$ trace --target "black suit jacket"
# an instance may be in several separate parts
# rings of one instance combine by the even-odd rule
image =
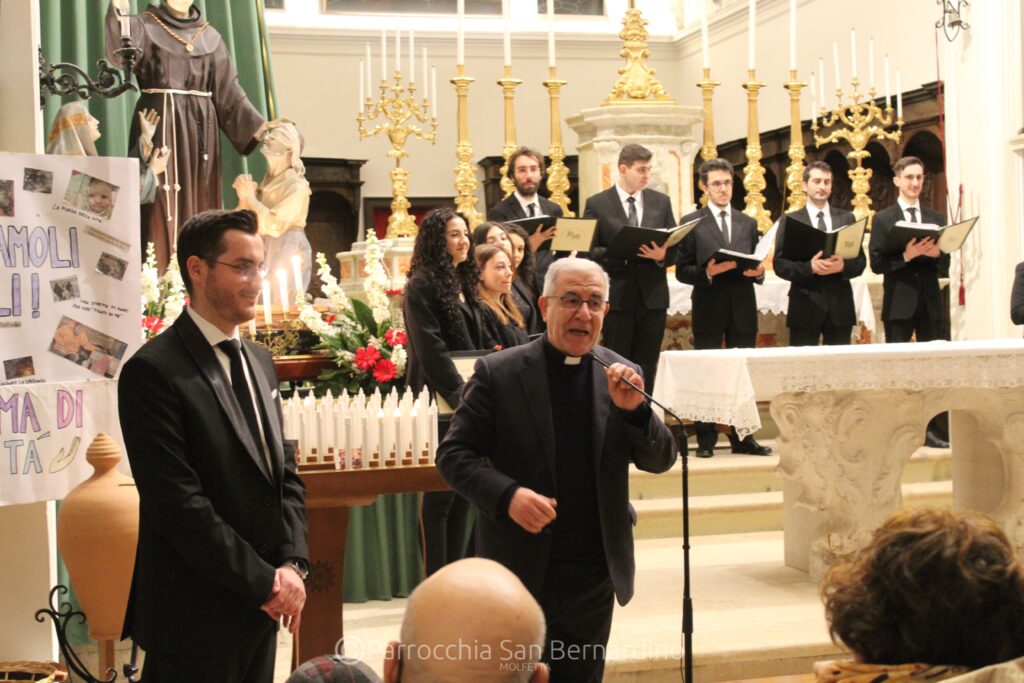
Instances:
[[[731,232],[728,246],[719,225],[709,208],[705,207],[682,218],[682,224],[700,217],[702,221],[680,242],[676,270],[676,279],[692,286],[692,324],[694,332],[706,332],[725,331],[731,319],[735,328],[743,332],[757,332],[757,308],[754,284],[763,282],[763,276],[755,279],[742,275],[742,266],[720,274],[709,281],[706,275],[707,263],[719,249],[725,248],[742,253],[753,253],[760,238],[755,220],[734,208],[730,208]]]
[[[662,264],[639,256],[626,259],[609,258],[605,256],[608,247],[628,220],[615,186],[609,188],[592,196],[586,201],[583,218],[598,219],[597,234],[589,257],[600,264],[610,276],[611,286],[609,298],[612,309],[618,310],[642,308],[655,309],[666,309],[669,301],[667,284],[664,268],[666,264],[671,264],[675,257],[675,248],[670,248]],[[676,225],[669,195],[650,189],[643,189],[642,195],[644,207],[640,227],[657,228],[670,228]]]
[[[492,221],[506,222],[528,218],[519,201],[513,193],[489,209],[487,213],[487,220]],[[536,282],[532,284],[536,292],[541,292],[543,288],[543,281],[548,268],[555,259],[554,253],[547,249],[534,253]],[[538,194],[537,196],[542,214],[560,218],[564,215],[561,206]]]
[[[553,426],[543,337],[523,346],[492,354],[478,361],[450,428],[438,450],[437,465],[443,477],[454,489],[479,507],[476,553],[502,563],[517,575],[535,596],[540,593],[551,549],[552,533],[530,534],[507,515],[507,491],[516,483],[557,499]],[[670,468],[677,457],[671,433],[653,412],[643,428],[630,425],[611,401],[603,368],[591,362],[593,383],[593,452],[600,513],[599,521],[608,568],[619,604],[626,604],[632,596],[635,566],[628,489],[629,463],[645,471],[662,472]],[[594,354],[609,363],[622,362],[639,372],[638,367],[604,347],[594,347]]]
[[[433,293],[430,283],[424,275],[414,275],[406,284],[403,306],[404,319],[409,342],[407,350],[406,385],[418,392],[425,386],[442,397],[452,408],[458,405],[464,382],[454,365],[450,352],[482,349],[480,311],[474,304],[464,302],[460,304],[461,319],[458,331],[452,329],[442,316],[440,300]]]
[[[1011,291],[1010,306],[1011,321],[1016,325],[1020,325],[1024,324],[1024,261],[1016,266],[1014,278]]]
[[[208,342],[185,311],[171,327],[141,348],[124,366],[118,383],[120,421],[131,469],[140,495],[139,539],[123,637],[130,637],[148,652],[223,655],[272,631],[277,625],[259,608],[270,596],[276,568],[291,557],[308,561],[305,487],[297,475],[293,450],[283,443],[280,405],[276,397],[277,380],[271,357],[264,348],[243,340],[243,350],[259,392],[272,467],[268,473],[261,447],[254,442],[225,373]]]
[[[897,221],[906,220],[902,210],[897,203],[876,213],[872,222],[872,231],[869,243],[870,263],[873,272],[883,275],[883,298],[882,317],[883,321],[908,319],[914,316],[920,297],[924,302],[929,316],[936,321],[944,319],[938,279],[948,274],[950,256],[944,253],[938,258],[920,256],[909,262],[904,261],[902,248],[893,251],[885,249],[885,243],[889,232]],[[945,225],[943,215],[922,206],[921,222]]]
[[[788,327],[820,329],[827,316],[835,326],[852,326],[856,324],[856,311],[850,279],[861,275],[866,267],[866,258],[861,247],[856,258],[845,260],[842,272],[822,277],[813,273],[810,261],[793,261],[782,256],[780,249],[784,243],[786,219],[791,218],[806,223],[810,223],[806,208],[783,216],[777,233],[774,266],[775,272],[782,278],[791,282],[787,315]],[[829,206],[833,229],[852,224],[855,220],[854,213]]]

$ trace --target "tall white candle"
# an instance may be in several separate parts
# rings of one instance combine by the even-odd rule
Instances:
[[[429,83],[428,78],[428,55],[427,46],[422,46],[422,57],[421,61],[422,65],[422,95],[424,99],[427,98],[429,92],[427,88]]]
[[[833,46],[834,70],[835,88],[837,92],[841,89],[838,43],[834,41]]]
[[[362,112],[364,106],[365,98],[365,60],[360,59],[359,68],[359,99],[357,103],[357,113]]]
[[[885,90],[885,100],[887,109],[891,108],[891,90],[889,72],[889,59],[887,54],[884,55],[883,66]]]
[[[755,69],[755,41],[756,19],[756,0],[749,0],[748,7],[748,69],[752,70]]]
[[[875,87],[875,63],[874,40],[872,36],[869,40],[869,88],[873,90]]]
[[[896,90],[897,112],[897,119],[903,119],[902,98],[901,78],[900,69],[896,68]]]
[[[437,78],[436,65],[431,65],[431,110],[432,116],[437,117],[437,106],[438,102],[437,97]]]
[[[256,335],[256,322],[255,317],[248,320],[248,328],[250,339],[255,339]]]
[[[282,313],[286,313],[290,308],[288,300],[287,285],[287,272],[283,269],[279,269],[276,271],[279,287],[279,294],[282,307]]]
[[[372,94],[372,77],[371,73],[372,55],[371,46],[369,42],[365,42],[365,58],[366,64],[365,68],[366,84]]]
[[[265,278],[262,285],[262,292],[263,314],[265,328],[269,334],[272,324],[272,312],[271,289],[271,282]]]
[[[502,0],[503,32],[503,48],[504,66],[508,67],[511,66],[511,50],[510,37],[509,14],[509,0]]]
[[[817,106],[817,92],[816,81],[814,72],[811,72],[809,82],[810,80],[811,100],[811,109],[810,118],[813,124],[816,120],[818,107]]]
[[[302,258],[299,254],[294,254],[291,258],[291,262],[296,293],[297,296],[301,296],[304,292],[305,289],[303,285]]]
[[[401,28],[396,29],[395,40],[395,68],[396,72],[400,72],[401,68]]]
[[[554,0],[548,0],[547,6],[548,42],[548,59],[549,67],[553,68],[556,67],[555,39],[554,28]]]
[[[457,55],[456,57],[458,65],[464,65],[465,61],[464,40],[464,26],[465,0],[457,0]]]
[[[857,78],[857,63],[856,40],[856,34],[855,29],[851,29],[851,78]]]
[[[796,17],[797,13],[797,0],[790,0],[790,14],[789,18],[790,40],[790,50],[789,54],[790,70],[795,71],[797,68],[797,21]]]
[[[382,29],[381,34],[381,81],[387,81],[388,77],[387,68],[387,51],[386,30]]]
[[[118,18],[120,29],[120,34],[121,38],[131,38],[130,29],[130,17],[126,15],[120,15]]]
[[[701,3],[701,38],[702,46],[703,68],[710,69],[709,48],[708,23],[707,18],[707,10],[706,3]]]
[[[410,83],[415,81],[415,56],[414,35],[414,31],[408,31],[409,41],[409,72],[408,79]]]

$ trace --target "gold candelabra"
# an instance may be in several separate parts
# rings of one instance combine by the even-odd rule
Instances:
[[[465,216],[469,222],[468,228],[473,229],[482,222],[482,217],[475,207],[477,202],[476,189],[478,184],[472,158],[472,145],[469,138],[469,123],[468,98],[469,86],[475,79],[465,74],[464,64],[456,64],[456,74],[450,81],[455,87],[457,98],[457,143],[456,154],[458,162],[455,168],[455,186],[457,193],[455,200],[457,210]]]
[[[856,161],[856,167],[848,171],[854,194],[852,202],[856,218],[872,217],[874,212],[870,207],[872,201],[868,195],[872,170],[863,167],[862,162],[871,155],[866,146],[873,139],[900,141],[904,120],[898,117],[888,101],[884,111],[875,102],[875,88],[869,88],[867,102],[860,102],[864,95],[860,91],[858,77],[851,80],[852,92],[847,96],[840,87],[836,91],[837,107],[828,113],[823,105],[821,112],[821,125],[823,129],[834,128],[831,133],[822,137],[817,136],[818,126],[817,116],[812,121],[812,129],[817,147],[845,139],[850,145],[851,149],[846,158]],[[887,130],[894,125],[894,130]],[[844,105],[844,97],[848,103]]]
[[[746,201],[744,213],[756,220],[760,232],[765,233],[772,224],[771,218],[764,206],[765,199],[763,192],[766,187],[765,176],[765,169],[761,166],[762,150],[760,142],[757,105],[758,91],[765,85],[756,80],[755,69],[748,69],[748,82],[743,85],[748,94],[748,137],[746,151],[747,162],[745,166],[743,184],[746,191]]]
[[[503,192],[503,197],[508,197],[515,189],[515,185],[512,179],[508,175],[508,167],[511,155],[517,149],[517,140],[514,109],[515,88],[522,83],[522,80],[513,78],[511,66],[505,65],[503,78],[496,81],[502,89],[504,97],[504,134],[505,139],[502,154],[504,163],[500,170],[500,186]]]
[[[784,83],[784,87],[789,91],[791,115],[790,138],[790,146],[788,152],[790,163],[786,170],[786,184],[789,196],[788,207],[789,213],[806,207],[807,197],[803,184],[804,162],[806,155],[803,139],[802,124],[800,113],[800,90],[806,87],[806,83],[798,81],[796,70],[791,69],[789,82]]]
[[[389,173],[392,183],[392,201],[386,236],[390,238],[415,236],[417,230],[415,220],[408,212],[411,205],[407,198],[409,171],[401,166],[401,160],[408,155],[406,144],[410,137],[419,138],[434,143],[437,124],[436,114],[428,117],[429,100],[425,95],[419,102],[415,98],[416,85],[412,82],[403,87],[401,70],[396,69],[393,78],[393,84],[382,78],[379,85],[380,95],[376,102],[369,95],[357,117],[360,139],[386,134],[392,146],[386,156],[395,160],[395,166]],[[385,120],[367,131],[363,123],[371,122],[381,117]],[[415,122],[431,124],[430,132],[425,131]]]
[[[550,194],[550,199],[562,208],[564,217],[574,217],[575,213],[569,209],[571,201],[566,193],[570,188],[568,177],[568,170],[564,163],[565,153],[562,137],[559,100],[560,88],[568,82],[557,78],[557,67],[549,66],[549,78],[542,83],[548,89],[550,105],[550,134],[551,140],[548,153],[551,162],[547,170],[547,179],[546,184]]]
[[[627,61],[626,66],[618,70],[619,78],[603,105],[648,103],[655,104],[675,104],[674,100],[666,94],[662,85],[654,76],[655,71],[647,66],[645,61],[650,55],[648,47],[648,34],[645,27],[648,23],[642,16],[640,11],[631,4],[622,21],[623,28],[618,36],[625,42],[619,54]]]
[[[703,161],[708,161],[718,157],[717,148],[715,144],[713,116],[713,93],[715,88],[722,83],[710,79],[710,68],[706,67],[703,70],[703,78],[697,84],[702,93],[703,106],[702,110],[703,118],[703,144],[699,153]],[[701,207],[706,207],[709,198],[705,193],[700,200]]]

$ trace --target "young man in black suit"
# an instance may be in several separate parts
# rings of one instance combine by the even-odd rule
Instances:
[[[146,653],[144,679],[149,683],[189,681],[271,683],[273,676],[278,621],[296,632],[305,600],[304,580],[308,569],[305,487],[297,475],[293,450],[284,443],[275,369],[268,351],[239,337],[237,325],[254,318],[265,253],[252,211],[210,211],[193,216],[179,232],[177,258],[191,303],[172,326],[143,347],[124,365],[118,386],[121,429],[140,498],[139,539],[123,637],[131,637]]]
[[[754,348],[757,336],[757,307],[753,285],[764,283],[764,268],[761,264],[755,269],[739,270],[735,261],[716,262],[714,255],[721,248],[748,254],[754,251],[760,237],[755,220],[730,206],[733,186],[733,167],[726,159],[706,160],[699,169],[700,187],[710,199],[706,207],[682,218],[683,224],[700,217],[701,221],[680,243],[676,271],[676,279],[693,287],[691,317],[695,349],[719,349],[724,343],[727,348]],[[697,421],[695,425],[698,444],[697,457],[713,457],[717,436],[716,425]],[[772,449],[761,445],[750,435],[741,441],[732,427],[729,437],[733,453],[768,455]]]
[[[628,480],[630,463],[647,472],[666,472],[676,460],[673,436],[640,394],[625,383],[646,386],[639,367],[597,343],[608,308],[608,278],[599,266],[587,259],[556,260],[549,271],[539,306],[548,326],[544,338],[479,359],[437,455],[437,465],[445,481],[479,508],[476,530],[476,554],[502,563],[517,575],[543,608],[548,628],[545,661],[551,665],[551,681],[600,682],[604,665],[604,650],[610,631],[614,597],[624,606],[633,596],[635,568]]]
[[[856,312],[850,279],[861,275],[866,267],[866,258],[861,248],[856,257],[847,261],[835,254],[825,260],[820,252],[808,261],[795,261],[784,257],[781,252],[786,235],[786,221],[790,219],[800,221],[824,232],[830,232],[855,222],[854,213],[830,206],[828,201],[832,187],[832,171],[826,162],[814,161],[806,167],[803,176],[803,185],[808,198],[807,206],[801,210],[785,215],[778,228],[773,270],[782,278],[791,282],[787,315],[791,346],[818,345],[820,338],[826,346],[850,344],[852,330],[856,322]]]
[[[676,225],[670,197],[647,187],[650,179],[652,153],[641,145],[628,144],[621,149],[618,161],[619,178],[613,186],[587,199],[582,217],[598,220],[596,237],[589,257],[600,264],[611,277],[610,309],[604,324],[603,345],[642,366],[646,384],[653,390],[664,331],[669,297],[664,267],[671,264],[675,251],[652,243],[641,246],[636,255],[626,259],[606,257],[607,248],[625,224],[651,228],[670,228]]]
[[[510,156],[506,175],[513,180],[516,189],[513,193],[489,209],[486,216],[489,221],[507,222],[534,216],[546,215],[560,219],[563,215],[563,210],[559,205],[540,195],[538,191],[543,181],[543,158],[541,154],[527,147],[520,147]],[[553,237],[555,229],[552,227],[544,230],[538,229],[529,235],[529,246],[535,258],[537,280],[534,287],[535,291],[540,291],[543,286],[543,279],[548,267],[554,259],[551,250],[540,250],[542,245]]]
[[[869,247],[872,271],[883,276],[883,303],[882,316],[887,343],[909,342],[916,334],[917,341],[929,341],[939,338],[944,315],[938,279],[948,274],[950,256],[941,252],[936,242],[931,239],[912,240],[901,249],[886,249],[886,241],[889,233],[896,222],[903,221],[944,225],[944,217],[939,213],[920,205],[920,196],[924,183],[924,166],[920,159],[908,156],[900,159],[894,164],[894,183],[900,192],[896,204],[880,211],[873,218]]]

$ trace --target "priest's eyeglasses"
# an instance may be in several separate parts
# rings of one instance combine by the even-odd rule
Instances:
[[[585,303],[589,309],[591,313],[601,313],[604,309],[606,304],[606,300],[600,297],[593,297],[585,300],[572,293],[560,296],[550,296],[546,298],[560,300],[561,304],[567,308],[576,311]]]
[[[265,279],[268,273],[267,267],[262,265],[257,266],[254,262],[245,262],[242,264],[234,264],[218,260],[214,260],[215,263],[229,267],[237,271],[242,278],[248,281],[253,281],[257,279]]]

